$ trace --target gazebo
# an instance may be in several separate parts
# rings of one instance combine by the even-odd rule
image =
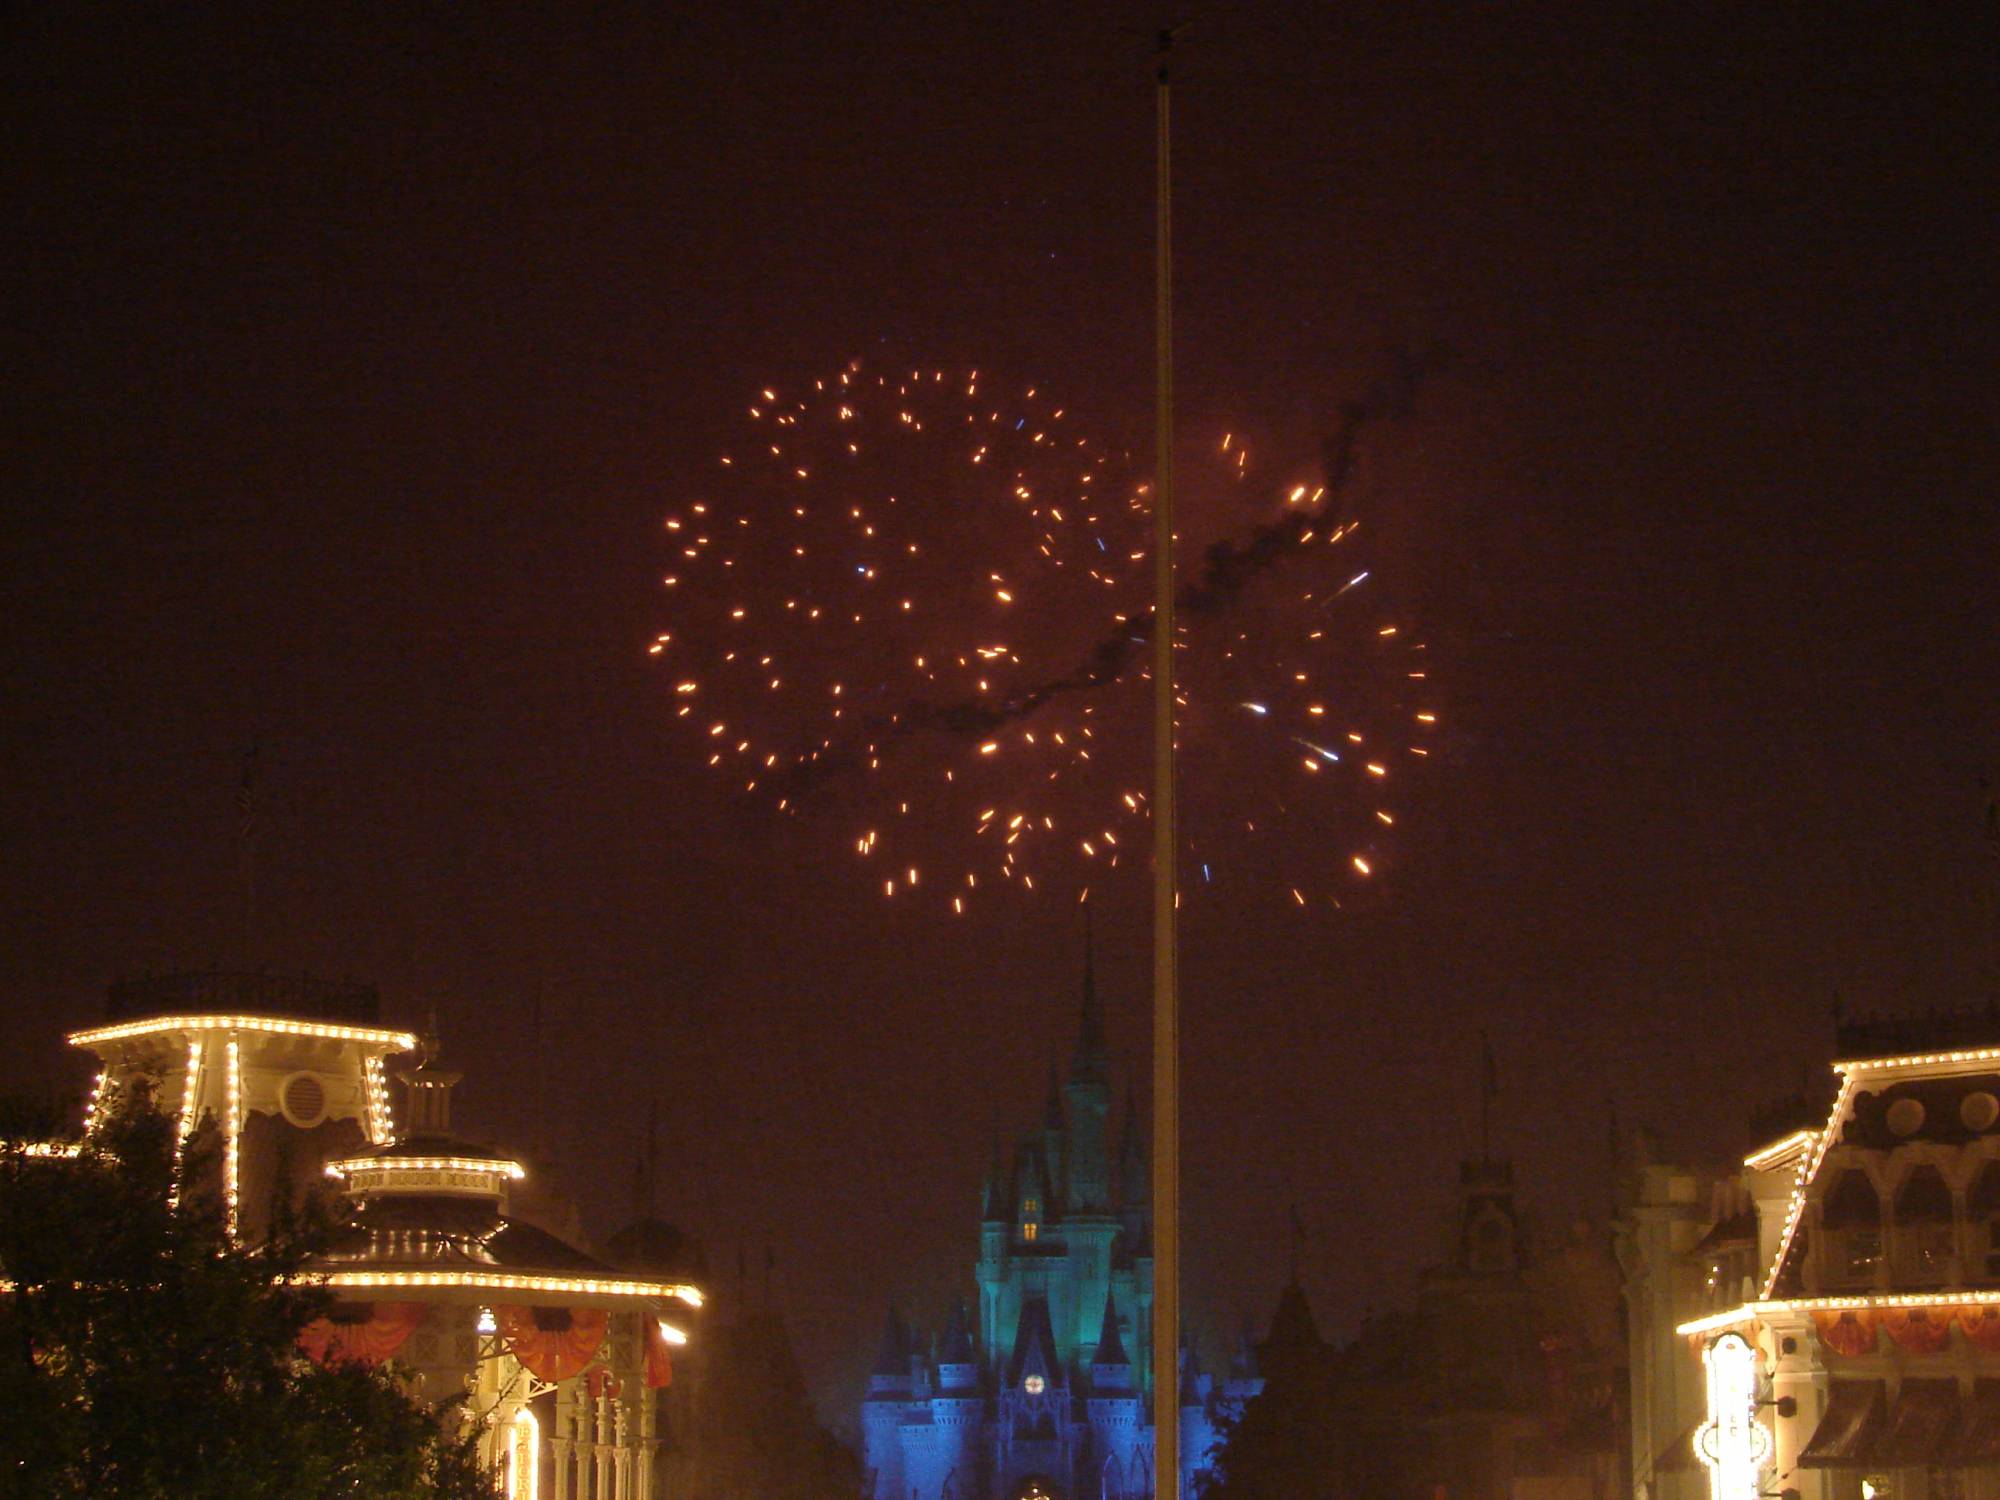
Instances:
[[[671,1346],[685,1341],[686,1310],[700,1308],[701,1291],[687,1282],[626,1275],[544,1231],[508,1215],[508,1188],[526,1174],[518,1161],[449,1132],[450,1092],[461,1076],[437,1067],[434,1039],[426,1037],[415,1069],[399,1075],[409,1090],[409,1126],[391,1142],[327,1164],[351,1205],[329,1248],[305,1268],[340,1298],[333,1311],[306,1330],[307,1351],[319,1359],[395,1360],[422,1395],[435,1400],[464,1394],[511,1500],[653,1500],[659,1392],[672,1378]]]

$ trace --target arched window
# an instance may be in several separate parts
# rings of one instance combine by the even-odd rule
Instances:
[[[1824,1272],[1830,1282],[1838,1284],[1873,1283],[1881,1260],[1881,1215],[1879,1198],[1865,1173],[1852,1168],[1843,1173],[1822,1203],[1821,1224],[1825,1240]]]
[[[1925,1283],[1940,1282],[1950,1276],[1955,1237],[1954,1208],[1950,1190],[1937,1168],[1926,1163],[1909,1172],[1896,1192],[1894,1204],[1898,1276]]]
[[[2000,1162],[1989,1162],[1981,1171],[1968,1194],[1967,1213],[1970,1222],[1977,1266],[1983,1267],[1985,1280],[2000,1280]]]

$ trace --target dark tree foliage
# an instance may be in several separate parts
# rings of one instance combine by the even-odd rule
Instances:
[[[326,1295],[288,1281],[313,1245],[316,1227],[281,1211],[269,1240],[252,1247],[230,1242],[214,1185],[213,1146],[199,1132],[176,1162],[174,1127],[141,1101],[120,1109],[114,1100],[105,1122],[72,1160],[31,1154],[23,1143],[44,1136],[30,1106],[0,1110],[0,1270],[11,1285],[0,1300],[0,1495],[109,1500],[306,1500],[361,1496],[377,1500],[492,1500],[494,1487],[455,1411],[434,1411],[411,1397],[389,1373],[356,1366],[323,1369],[298,1354],[297,1333],[327,1305]]]
[[[1330,1379],[1322,1366],[1273,1371],[1261,1393],[1246,1402],[1239,1416],[1221,1424],[1209,1479],[1201,1500],[1353,1500],[1357,1493],[1355,1467]]]

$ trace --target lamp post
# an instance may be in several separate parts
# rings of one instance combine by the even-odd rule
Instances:
[[[1156,74],[1156,469],[1154,484],[1155,539],[1153,660],[1154,832],[1153,954],[1154,958],[1153,1099],[1154,1280],[1152,1322],[1155,1500],[1179,1500],[1179,1131],[1178,1006],[1176,954],[1177,863],[1174,732],[1173,418],[1170,73],[1171,31],[1160,32]]]

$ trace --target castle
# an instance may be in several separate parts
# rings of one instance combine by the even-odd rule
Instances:
[[[1066,1080],[1053,1073],[1042,1126],[1022,1139],[1007,1170],[997,1147],[984,1184],[976,1276],[977,1312],[959,1302],[935,1340],[920,1341],[893,1310],[861,1413],[868,1500],[1136,1500],[1153,1492],[1152,1250],[1147,1158],[1129,1092],[1115,1159],[1110,1148],[1111,1081],[1094,974],[1086,956],[1079,1038]],[[1262,1387],[1247,1344],[1221,1382],[1201,1373],[1185,1348],[1179,1362],[1182,1496],[1197,1493],[1221,1422]]]

